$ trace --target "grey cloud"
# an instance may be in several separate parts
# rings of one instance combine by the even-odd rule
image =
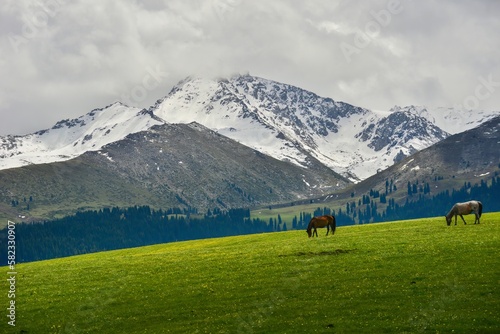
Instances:
[[[147,107],[166,94],[175,83],[190,75],[218,77],[245,72],[309,89],[320,95],[374,109],[388,109],[395,105],[421,104],[439,106],[461,105],[467,97],[473,95],[482,78],[492,77],[494,82],[500,82],[500,40],[496,37],[500,28],[500,1],[413,1],[409,0],[347,1],[252,1],[230,0],[186,1],[179,0],[151,1],[125,1],[9,0],[0,9],[0,116],[0,135],[11,133],[21,134],[49,127],[59,119],[77,117],[95,108],[126,98],[139,107]],[[500,87],[495,86],[487,99],[478,99],[477,107],[481,109],[500,109]],[[146,81],[151,67],[162,73],[158,81]],[[348,60],[341,45],[352,45],[356,50]],[[396,4],[398,12],[389,16],[390,22],[383,22],[391,4]],[[138,95],[145,79],[149,89],[143,97]]]

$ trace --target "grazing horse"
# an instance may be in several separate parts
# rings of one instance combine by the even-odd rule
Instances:
[[[315,233],[317,238],[318,234],[317,233],[317,228],[319,227],[320,228],[327,227],[327,234],[325,235],[328,235],[331,226],[332,234],[336,233],[335,232],[336,226],[336,220],[334,216],[330,215],[325,215],[323,216],[313,217],[310,221],[307,228],[307,233],[309,237],[314,236]],[[312,234],[311,232],[314,227],[314,231]]]
[[[450,226],[453,216],[455,216],[455,225],[457,225],[457,216],[460,216],[464,222],[465,225],[466,223],[462,215],[467,215],[473,212],[475,215],[475,220],[474,224],[480,223],[480,219],[482,212],[482,203],[478,201],[472,200],[472,201],[461,203],[456,203],[445,217],[446,217],[446,221],[448,226]]]

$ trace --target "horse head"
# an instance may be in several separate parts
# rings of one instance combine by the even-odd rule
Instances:
[[[451,224],[452,219],[450,215],[450,218],[449,216],[445,216],[447,225],[448,226],[452,225]]]

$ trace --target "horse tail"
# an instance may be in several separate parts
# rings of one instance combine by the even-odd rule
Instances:
[[[332,215],[331,218],[332,216],[332,227],[331,225],[332,232],[332,236],[335,232],[336,228],[336,221],[335,216]]]
[[[478,201],[478,216],[481,217],[482,213],[483,206],[481,202]]]

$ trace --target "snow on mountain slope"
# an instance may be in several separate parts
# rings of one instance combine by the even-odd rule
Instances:
[[[156,124],[162,124],[163,122],[149,113],[136,108],[132,108],[119,103],[115,103],[102,109],[96,109],[85,115],[72,120],[61,120],[50,129],[39,131],[35,133],[23,136],[10,136],[0,137],[0,169],[12,168],[26,165],[68,160],[89,151],[96,151],[105,145],[121,139],[132,133],[147,129]]]
[[[438,142],[450,135],[473,128],[499,114],[499,112],[467,111],[450,108],[402,107],[397,106],[388,111],[370,110],[319,96],[311,92],[289,85],[248,75],[239,75],[226,79],[211,80],[196,78],[188,78],[175,85],[170,93],[147,110],[141,110],[116,103],[102,109],[97,109],[77,119],[60,121],[52,128],[29,135],[0,137],[0,169],[65,160],[75,157],[87,151],[96,151],[105,145],[123,138],[132,133],[145,130],[156,124],[197,122],[228,137],[267,155],[305,167],[311,166],[311,159],[316,159],[333,170],[355,182],[366,178],[392,165],[401,159]]]
[[[240,93],[233,83],[224,80],[218,81],[199,79],[189,79],[180,83],[163,99],[158,101],[155,106],[149,110],[169,123],[188,123],[195,121],[226,136],[278,159],[290,161],[302,166],[306,165],[306,156],[296,144],[282,134],[278,128],[269,124],[270,120],[255,101],[250,101],[248,95]]]
[[[292,86],[246,75],[220,80],[188,79],[178,84],[164,99],[160,100],[150,109],[154,114],[168,122],[176,123],[196,121],[229,137],[264,153],[279,159],[291,161],[302,166],[307,166],[307,156],[311,155],[336,171],[335,167],[344,166],[338,162],[343,157],[333,157],[322,153],[318,148],[318,144],[327,144],[322,141],[325,136],[339,131],[337,121],[354,114],[362,114],[368,112],[368,110],[320,97],[315,94]]]
[[[227,136],[255,149],[282,160],[288,160],[303,166],[307,166],[307,155],[311,155],[335,171],[354,181],[366,178],[380,170],[388,167],[398,160],[445,138],[448,134],[423,118],[404,110],[387,112],[373,111],[322,97],[296,87],[246,75],[219,80],[188,79],[180,83],[163,99],[158,101],[149,111],[168,122],[176,123],[196,121]]]

